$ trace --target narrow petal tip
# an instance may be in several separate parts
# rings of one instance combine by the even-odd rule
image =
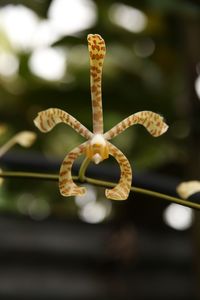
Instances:
[[[42,132],[47,132],[48,131],[44,126],[43,121],[41,119],[41,115],[40,117],[41,112],[39,112],[37,116],[33,121],[35,126]]]
[[[158,137],[162,135],[168,130],[169,126],[163,121],[163,125],[161,130],[159,130],[161,131],[157,133],[159,134],[154,136],[157,137]]]
[[[113,189],[107,189],[105,190],[105,194],[108,199],[123,201],[123,200],[127,200],[127,199],[129,195],[129,191],[128,193],[120,192],[118,188],[118,190],[115,190],[115,188]]]
[[[103,41],[103,37],[102,39],[101,35],[97,34],[88,34],[87,37],[88,42],[89,42],[95,39],[99,39],[99,40]]]
[[[163,117],[158,114],[154,113],[153,114],[154,118],[149,127],[147,125],[147,129],[149,132],[153,137],[158,137],[162,135],[167,131],[169,127],[165,122]]]
[[[74,185],[70,188],[71,187],[66,188],[60,187],[60,194],[65,197],[74,196],[84,196],[86,194],[87,190],[85,187],[78,187]]]
[[[39,114],[33,121],[36,127],[39,128],[40,128],[39,123]]]

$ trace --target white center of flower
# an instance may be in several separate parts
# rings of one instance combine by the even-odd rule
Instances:
[[[91,159],[95,164],[98,164],[105,159],[107,159],[109,155],[109,151],[107,142],[103,135],[101,134],[95,134],[92,139],[88,142],[88,145],[86,149],[86,153],[87,157]]]
[[[91,141],[91,145],[99,145],[104,146],[106,145],[106,141],[103,135],[101,134],[95,134],[92,139]]]
[[[93,158],[92,158],[95,164],[99,164],[102,160],[102,158],[100,154],[96,153],[94,156],[93,154]]]

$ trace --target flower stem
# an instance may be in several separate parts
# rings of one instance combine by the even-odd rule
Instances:
[[[174,197],[161,193],[160,193],[146,189],[135,187],[131,187],[131,191],[134,192],[144,194],[149,196],[166,200],[175,203],[192,208],[200,210],[200,204]],[[36,173],[24,172],[0,172],[0,177],[6,178],[27,179],[35,179],[44,180],[57,181],[59,176],[55,174]],[[88,177],[85,176],[85,171],[89,163],[90,162],[85,160],[82,165],[82,171],[80,168],[79,175],[80,176],[73,176],[73,180],[77,182],[93,184],[94,185],[106,187],[111,188],[115,186],[116,186],[116,184],[112,182],[100,180],[95,179]]]
[[[175,203],[192,208],[199,209],[200,211],[200,204],[192,202],[186,200],[171,196],[146,189],[135,187],[131,187],[131,191],[134,192],[144,194],[153,197],[162,199]],[[87,177],[85,177],[85,182],[88,183],[95,185],[107,187],[115,187],[116,185],[115,183],[106,181],[99,180]]]
[[[85,182],[85,173],[88,166],[90,162],[90,160],[87,156],[82,163],[80,167],[79,172],[78,178],[80,182]]]
[[[8,141],[2,146],[0,148],[0,157],[1,157],[16,144],[15,136]]]

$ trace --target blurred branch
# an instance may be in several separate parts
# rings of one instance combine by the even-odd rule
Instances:
[[[131,191],[134,192],[146,195],[153,197],[162,199],[175,203],[192,208],[200,210],[200,204],[192,202],[175,197],[170,196],[162,193],[160,193],[146,189],[135,187],[131,187]],[[4,172],[0,173],[0,177],[6,178],[25,179],[35,179],[44,180],[57,181],[59,177],[59,175],[53,174],[37,173],[25,172],[15,172],[9,171],[11,172]],[[84,173],[80,181],[79,176],[73,176],[73,180],[76,182],[83,183],[87,183],[98,186],[105,187],[109,187],[111,188],[116,186],[117,185],[113,182],[100,180],[89,177],[84,176]]]

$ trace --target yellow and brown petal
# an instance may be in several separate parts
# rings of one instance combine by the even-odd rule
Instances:
[[[95,163],[98,163],[108,158],[109,155],[113,156],[119,164],[121,173],[119,183],[112,189],[106,189],[106,197],[115,200],[124,200],[128,198],[132,181],[132,170],[129,162],[122,152],[108,141],[124,131],[129,127],[135,124],[143,125],[152,136],[157,137],[167,131],[168,127],[160,115],[150,111],[141,111],[130,116],[122,121],[105,133],[103,133],[103,118],[102,101],[101,84],[103,63],[106,51],[105,43],[102,37],[97,34],[88,34],[88,46],[90,58],[90,79],[93,122],[93,133],[71,115],[64,111],[57,108],[51,108],[44,111],[40,112],[34,121],[35,125],[43,132],[48,132],[56,125],[62,122],[70,126],[78,133],[88,140],[68,153],[63,162],[60,169],[59,182],[60,193],[65,196],[83,195],[87,190],[83,187],[79,187],[73,182],[71,173],[73,163],[79,156],[83,154]]]

